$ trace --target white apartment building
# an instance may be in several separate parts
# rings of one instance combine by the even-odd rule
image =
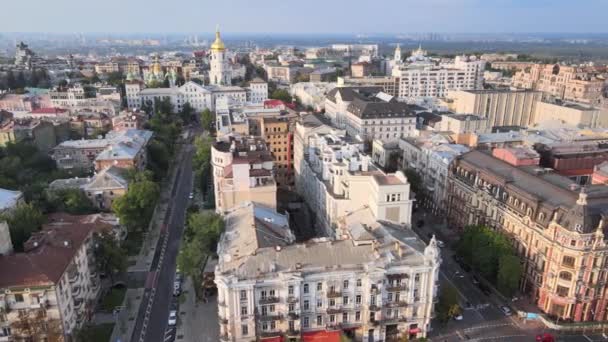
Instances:
[[[338,340],[341,334],[360,341],[386,341],[393,338],[408,337],[412,339],[425,336],[429,332],[434,303],[438,292],[440,253],[434,237],[427,247],[411,230],[375,220],[370,208],[364,207],[346,214],[339,227],[344,233],[339,240],[320,238],[294,245],[286,217],[266,208],[246,202],[225,216],[226,227],[218,245],[219,260],[214,274],[217,286],[221,341],[248,342],[253,340],[288,341],[312,340],[323,337]]]
[[[337,128],[344,129],[352,136],[357,136],[364,140],[380,139],[384,142],[398,141],[398,139],[416,135],[416,111],[419,107],[397,101],[393,96],[383,92],[377,87],[337,87],[327,93],[325,103],[326,115]]]
[[[262,103],[268,99],[268,83],[259,78],[254,78],[250,83],[249,81],[249,86],[247,90],[247,101],[251,103]]]
[[[103,215],[97,214],[93,215],[75,216],[64,214],[53,214],[40,232],[34,233],[24,246],[25,252],[0,257],[0,268],[2,272],[0,279],[0,324],[0,341],[29,340],[35,338],[45,337],[52,341],[68,339],[72,332],[83,325],[93,312],[100,289],[100,280],[93,260],[94,242],[93,235],[102,232],[113,232],[117,220],[109,220]],[[34,322],[35,329],[23,329]],[[47,324],[38,324],[44,320]]]
[[[299,98],[303,106],[310,106],[316,111],[320,111],[324,109],[326,100],[325,95],[331,90],[336,87],[336,83],[332,82],[298,82],[290,86],[290,94]]]
[[[438,63],[425,56],[426,52],[420,49],[413,52],[411,57],[408,58],[408,63],[402,64],[398,62],[392,70],[392,74],[397,84],[398,92],[397,97],[402,100],[408,100],[420,97],[445,97],[450,90],[483,89],[483,75],[485,68],[485,61],[478,59],[474,56],[457,56],[452,63]]]
[[[80,85],[76,85],[65,90],[61,90],[57,89],[49,92],[50,99],[54,107],[72,107],[82,105],[86,103],[88,99],[86,96],[84,88]]]
[[[421,177],[424,188],[424,194],[417,194],[417,198],[421,205],[423,205],[439,215],[444,214],[447,206],[447,180],[449,168],[456,157],[469,151],[468,147],[457,144],[453,144],[449,138],[439,134],[431,134],[433,135],[411,139],[401,139],[399,142],[399,147],[403,152],[403,168],[415,170]]]
[[[297,123],[294,141],[294,166],[296,173],[296,189],[304,198],[316,216],[316,227],[327,236],[336,236],[336,228],[340,219],[349,212],[365,205],[369,207],[377,220],[382,220],[405,226],[410,225],[413,201],[410,197],[410,185],[403,173],[385,174],[371,162],[371,158],[363,153],[363,141],[346,137],[343,131],[335,130],[322,124],[315,126],[312,118],[307,122]]]

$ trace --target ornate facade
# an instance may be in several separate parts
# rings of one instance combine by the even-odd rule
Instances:
[[[510,236],[523,262],[524,275],[521,281],[521,289],[531,295],[540,309],[551,316],[576,321],[603,321],[608,319],[606,309],[606,283],[608,260],[608,248],[604,234],[608,226],[608,187],[596,184],[582,189],[569,179],[534,165],[514,166],[480,151],[472,151],[456,159],[448,178],[448,221],[457,228],[475,224],[483,224]]]
[[[228,63],[225,46],[221,38],[219,28],[216,31],[216,36],[215,41],[211,44],[210,62],[210,68],[209,75],[210,83],[214,85],[221,85],[226,86],[231,85],[230,65]]]

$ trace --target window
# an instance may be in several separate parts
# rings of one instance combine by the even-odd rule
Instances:
[[[241,332],[243,336],[247,336],[248,334],[248,326],[246,325],[242,325],[241,328]]]
[[[303,288],[303,292],[306,294],[310,293],[309,292],[309,286],[308,284],[304,284]]]
[[[335,321],[335,316],[336,315],[332,314],[329,316],[330,322],[330,323],[334,323]]]
[[[362,281],[361,279],[357,279],[356,281],[356,285],[357,287],[361,287],[362,285]]]
[[[355,314],[355,321],[358,321],[356,322],[360,321],[361,317],[361,312],[359,311],[358,310]]]
[[[420,280],[420,274],[415,274],[414,280],[415,282],[419,282]]]
[[[567,297],[569,292],[569,288],[561,286],[560,287],[558,284],[556,293],[557,291],[558,296],[563,297]]]
[[[272,312],[275,312],[275,305],[271,305],[269,306],[269,310],[272,314]]]
[[[295,286],[292,285],[288,286],[288,293],[289,295],[293,295],[294,293],[294,287]]]
[[[343,305],[347,305],[349,302],[349,297],[347,296],[343,296]]]
[[[349,281],[348,280],[344,280],[343,283],[343,289],[348,289],[349,285]]]
[[[22,294],[16,294],[14,295],[15,301],[19,303],[24,302],[24,298]]]
[[[575,262],[575,258],[570,256],[564,256],[562,260],[562,265],[568,267],[574,267]]]
[[[335,306],[335,299],[331,298],[329,301],[329,306],[331,307]]]
[[[342,316],[342,321],[343,323],[347,323],[348,321],[348,313],[346,312],[344,312]]]
[[[271,321],[270,324],[270,328],[271,330],[275,330],[276,329],[276,325],[275,321]]]
[[[322,291],[322,284],[323,283],[319,282],[317,284],[316,290],[318,291]]]
[[[270,290],[269,293],[270,297],[274,297],[275,295],[275,290]]]
[[[267,316],[268,311],[268,307],[266,306],[262,306],[262,316]]]
[[[304,328],[308,328],[310,323],[309,322],[309,317],[304,317],[303,320],[302,324]]]
[[[266,331],[267,329],[268,331],[268,326],[267,322],[263,322],[262,325],[262,330]]]
[[[317,305],[316,303],[317,308],[321,308],[322,306],[322,301],[321,299],[317,299]]]
[[[392,302],[393,300],[393,293],[390,293],[389,291],[388,296],[388,302]]]
[[[241,315],[246,315],[248,314],[248,310],[247,306],[241,306]]]
[[[571,240],[570,242],[570,246],[576,246],[576,240]]]
[[[309,301],[307,300],[306,299],[303,303],[303,309],[305,310],[309,310],[310,308]]]
[[[563,280],[570,281],[572,280],[572,274],[569,272],[563,271],[559,273],[559,278]]]
[[[322,317],[321,315],[317,315],[316,320],[316,322],[317,326],[321,326],[322,324]]]
[[[261,299],[265,299],[267,297],[267,293],[265,290],[260,292]]]
[[[370,322],[374,322],[375,320],[375,312],[370,312]]]
[[[354,302],[358,305],[362,304],[361,303],[361,299],[362,299],[361,295],[356,295],[356,302]]]
[[[288,307],[289,312],[291,312],[295,311],[295,305],[294,303],[290,303]]]

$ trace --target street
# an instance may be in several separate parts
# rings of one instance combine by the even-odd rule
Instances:
[[[134,331],[131,340],[135,342],[140,341],[165,341],[165,333],[168,323],[169,307],[172,299],[173,283],[176,267],[176,261],[185,221],[185,213],[189,203],[188,195],[192,190],[193,175],[192,168],[192,159],[194,151],[192,144],[186,144],[179,162],[178,172],[171,196],[171,203],[164,221],[164,229],[158,241],[158,245],[145,285],[144,299],[141,303]],[[176,334],[168,334],[174,339]]]

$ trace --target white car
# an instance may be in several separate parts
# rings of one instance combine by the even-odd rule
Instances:
[[[500,309],[503,313],[506,316],[510,316],[511,314],[511,310],[506,306],[501,306]]]
[[[445,247],[445,243],[443,241],[439,240],[435,241],[437,242],[437,246],[441,248],[444,248]]]
[[[169,326],[175,326],[177,322],[177,311],[175,310],[171,310],[169,314],[168,323]]]
[[[189,195],[189,199],[191,199],[191,201],[194,197],[194,194],[191,192]]]
[[[462,314],[460,314],[454,317],[455,320],[459,321],[463,320],[463,318]]]

